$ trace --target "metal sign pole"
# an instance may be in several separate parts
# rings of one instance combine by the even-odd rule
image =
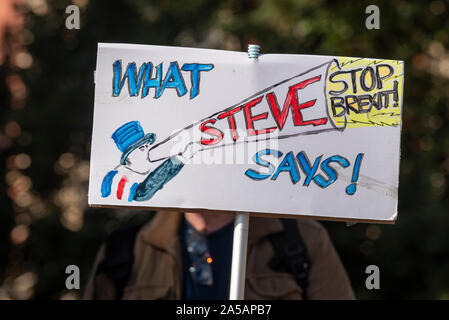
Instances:
[[[234,227],[233,244],[232,259],[231,272],[230,287],[229,300],[244,300],[244,295],[246,272],[247,248],[248,235],[249,217],[249,213],[237,213],[235,219]]]
[[[234,225],[233,246],[232,257],[231,274],[230,285],[229,300],[243,300],[244,296],[246,273],[247,249],[249,221],[249,213],[236,213]],[[257,45],[251,44],[248,47],[248,54],[250,59],[257,59],[261,48]]]

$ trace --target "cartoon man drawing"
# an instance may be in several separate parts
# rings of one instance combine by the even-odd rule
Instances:
[[[102,182],[101,187],[101,193],[102,197],[109,197],[116,190],[115,195],[118,200],[139,201],[146,201],[152,198],[156,192],[163,188],[163,186],[179,173],[183,167],[187,159],[193,156],[192,150],[193,144],[189,144],[185,152],[177,154],[173,156],[167,156],[154,160],[150,158],[151,145],[155,142],[157,136],[153,133],[144,133],[143,129],[138,121],[131,121],[121,126],[112,134],[112,138],[118,148],[122,153],[119,165],[107,173]]]

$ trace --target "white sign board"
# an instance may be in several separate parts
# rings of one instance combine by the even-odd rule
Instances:
[[[398,187],[403,79],[403,62],[391,60],[301,55],[265,54],[256,59],[249,59],[247,53],[216,50],[123,44],[99,44],[97,63],[89,194],[89,204],[93,206],[121,206],[151,208],[200,209],[216,212],[229,211],[308,216],[325,219],[389,222],[396,220]]]

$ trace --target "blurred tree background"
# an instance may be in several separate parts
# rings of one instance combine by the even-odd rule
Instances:
[[[120,225],[151,217],[148,213],[118,210],[88,208],[87,202],[90,144],[92,128],[94,88],[93,80],[98,42],[114,42],[201,47],[245,51],[248,43],[260,43],[263,53],[284,53],[386,58],[405,60],[405,91],[399,200],[399,218],[395,226],[362,224],[346,227],[344,223],[325,222],[326,226],[347,269],[359,299],[413,298],[449,299],[448,175],[449,168],[449,3],[439,0],[415,2],[399,0],[386,1],[264,0],[232,1],[182,0],[94,0],[1,0],[0,5],[0,211],[0,299],[78,299],[82,292],[65,290],[65,267],[72,263],[80,267],[83,285],[87,279],[97,249],[109,233]],[[365,267],[371,264],[379,265],[381,272],[381,289],[369,291],[365,287]],[[71,4],[78,5],[81,10],[81,30],[66,30],[65,25],[65,8]],[[380,30],[367,30],[365,26],[365,7],[375,3],[380,9]]]

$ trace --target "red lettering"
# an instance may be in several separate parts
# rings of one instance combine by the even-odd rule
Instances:
[[[234,142],[238,139],[238,135],[236,131],[236,125],[235,121],[234,114],[235,113],[239,112],[242,108],[242,106],[240,106],[226,112],[224,112],[219,115],[218,114],[218,119],[222,119],[226,117],[228,117],[228,120],[229,126],[232,132],[232,135]]]
[[[321,80],[321,75],[318,76],[314,77],[303,81],[290,87],[286,98],[284,104],[282,111],[280,111],[276,98],[273,92],[267,93],[267,99],[274,118],[280,130],[282,130],[286,120],[288,113],[289,107],[292,106],[293,118],[295,126],[299,126],[312,124],[314,126],[326,124],[327,122],[327,118],[323,118],[305,121],[303,121],[302,116],[300,109],[308,108],[314,105],[317,99],[300,104],[298,102],[296,91],[304,88],[310,84]]]
[[[246,122],[248,133],[250,135],[255,135],[267,133],[271,132],[277,128],[273,127],[260,130],[256,130],[255,131],[253,122],[258,120],[265,119],[267,118],[268,114],[268,112],[263,113],[255,116],[252,116],[250,107],[251,108],[260,103],[263,97],[264,96],[261,96],[251,101],[244,106],[244,111]]]
[[[268,101],[272,114],[274,118],[279,129],[280,130],[282,130],[286,120],[289,108],[284,105],[284,108],[282,109],[282,113],[280,112],[276,97],[273,92],[269,92],[266,97]]]
[[[315,105],[316,99],[314,99],[298,105],[292,105],[293,113],[293,117],[295,125],[296,126],[310,125],[310,124],[314,125],[312,126],[323,125],[327,123],[327,118],[323,118],[305,121],[303,121],[302,116],[300,109],[311,107]]]
[[[201,128],[200,126],[201,131],[210,135],[215,136],[215,138],[209,139],[207,139],[201,138],[201,144],[206,145],[214,145],[220,142],[223,138],[223,132],[220,130],[212,127],[206,126],[209,122],[213,124],[217,121],[214,119],[209,119],[201,124]]]

